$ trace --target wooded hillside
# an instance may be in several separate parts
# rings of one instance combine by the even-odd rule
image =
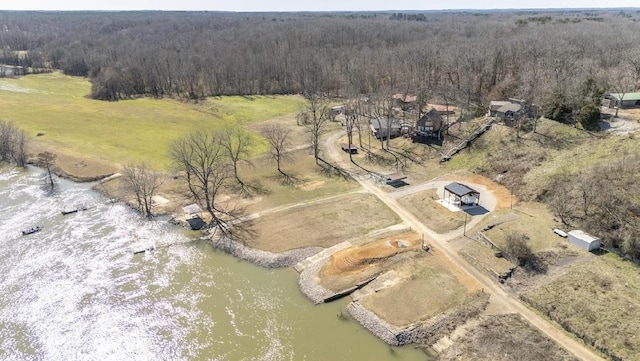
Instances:
[[[93,83],[91,96],[98,99],[115,100],[142,95],[155,97],[172,96],[194,99],[219,95],[314,93],[332,96],[398,92],[451,99],[472,114],[475,108],[491,99],[517,97],[542,105],[555,92],[569,99],[579,97],[582,84],[594,80],[610,89],[634,90],[640,76],[639,12],[635,11],[575,11],[546,12],[520,11],[507,12],[343,13],[260,13],[162,12],[0,12],[0,63],[26,66],[35,69],[60,69],[66,74],[89,77]]]

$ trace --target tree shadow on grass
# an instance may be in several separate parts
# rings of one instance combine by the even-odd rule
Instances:
[[[329,176],[338,176],[344,178],[342,179],[347,179],[351,178],[351,174],[345,169],[334,164],[328,162],[322,158],[318,158],[318,164],[322,169],[322,174]]]

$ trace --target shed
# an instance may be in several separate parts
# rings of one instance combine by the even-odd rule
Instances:
[[[611,108],[617,107],[624,108],[632,108],[640,106],[640,92],[630,92],[628,93],[609,93],[605,95],[603,100],[602,105]]]
[[[404,182],[407,177],[406,175],[400,172],[396,172],[398,173],[393,173],[385,176],[385,180],[386,184],[391,184],[389,185],[398,184]]]
[[[185,215],[191,215],[189,216],[198,215],[202,212],[200,206],[194,203],[184,207],[182,209]]]
[[[199,230],[201,229],[207,225],[205,221],[199,216],[195,216],[186,220],[192,230]]]
[[[444,186],[443,199],[451,203],[462,206],[477,206],[479,203],[480,193],[477,191],[463,184],[456,182],[454,182]],[[449,193],[449,196],[447,197],[446,193]]]
[[[595,250],[600,248],[601,244],[600,239],[585,232],[581,230],[575,230],[568,232],[567,240],[571,243],[583,249],[590,251]]]

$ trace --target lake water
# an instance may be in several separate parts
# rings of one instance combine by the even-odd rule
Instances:
[[[59,180],[59,191],[53,196],[43,191],[38,169],[26,172],[3,167],[0,171],[0,360],[402,360],[426,360],[427,356],[419,350],[409,347],[391,349],[350,318],[338,317],[347,305],[345,300],[315,307],[297,290],[297,272],[291,269],[265,270],[216,251],[207,242],[190,240],[189,234],[162,221],[146,221],[131,210],[119,204],[109,204],[87,186]],[[91,207],[87,210],[65,216],[59,211],[84,204]],[[43,231],[22,237],[21,230],[41,225]],[[154,245],[157,250],[137,255],[132,252]]]

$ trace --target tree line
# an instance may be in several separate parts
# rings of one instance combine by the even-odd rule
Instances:
[[[108,101],[142,96],[196,99],[208,96],[262,94],[317,94],[334,97],[347,97],[355,94],[410,93],[425,98],[447,98],[471,115],[491,100],[515,97],[544,105],[561,94],[571,104],[581,104],[584,86],[591,78],[599,88],[634,90],[640,77],[640,44],[637,40],[637,12],[598,11],[546,12],[520,11],[487,13],[455,12],[411,13],[422,21],[396,21],[405,15],[356,16],[352,13],[264,13],[166,12],[0,12],[0,63],[24,66],[34,69],[58,69],[69,75],[89,77],[92,84],[91,97]],[[562,114],[576,118],[577,111]]]

